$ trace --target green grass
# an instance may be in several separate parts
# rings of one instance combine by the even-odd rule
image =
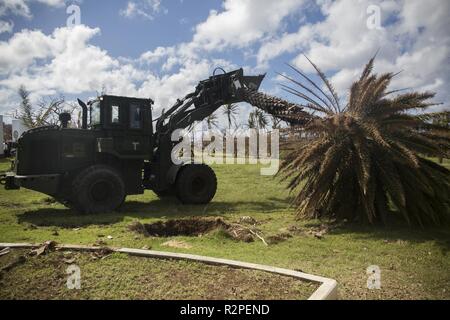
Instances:
[[[307,299],[317,289],[318,285],[282,276],[270,274],[259,271],[236,269],[223,266],[213,266],[192,262],[141,258],[118,254],[107,255],[100,259],[86,253],[54,252],[48,255],[36,257],[27,257],[24,263],[7,272],[0,279],[0,299],[149,299],[156,300],[175,299],[179,300],[190,299],[211,299],[215,300],[232,299],[246,300],[285,299]],[[77,290],[68,290],[67,285],[67,276],[66,271],[69,265],[66,261],[75,264],[80,268],[81,289]],[[16,259],[21,255],[26,257],[26,250],[16,250],[0,260],[0,267]]]
[[[439,163],[446,168],[450,170],[450,159],[442,159],[442,163],[439,162],[439,159],[435,158],[429,158],[432,160],[438,163]]]
[[[100,239],[109,245],[136,248],[148,247],[157,250],[183,252],[253,262],[299,270],[336,279],[339,284],[341,297],[345,299],[450,299],[450,258],[448,254],[450,246],[450,230],[446,228],[420,229],[405,227],[393,227],[379,228],[359,226],[342,226],[333,230],[322,239],[318,239],[308,234],[309,230],[321,224],[317,221],[296,221],[293,208],[289,206],[289,195],[285,189],[285,183],[272,177],[260,176],[258,166],[245,165],[241,166],[215,166],[219,183],[217,195],[211,204],[204,206],[183,206],[174,201],[161,201],[150,191],[143,195],[130,197],[119,212],[103,215],[80,215],[50,201],[47,196],[26,190],[11,192],[0,190],[0,242],[39,242],[54,240],[60,243],[81,244],[93,244]],[[245,243],[235,241],[218,232],[200,237],[176,237],[170,238],[188,243],[193,248],[181,249],[162,246],[168,239],[146,237],[130,232],[127,227],[135,220],[146,223],[175,218],[192,217],[220,217],[229,222],[237,221],[243,216],[250,216],[261,222],[259,226],[265,238],[285,232],[294,225],[303,231],[276,245],[265,246],[261,241]],[[381,269],[381,290],[368,290],[366,270],[369,265],[378,265]],[[9,165],[2,161],[0,170],[6,170]]]

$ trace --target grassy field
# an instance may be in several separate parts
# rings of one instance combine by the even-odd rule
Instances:
[[[307,299],[317,289],[318,285],[297,280],[292,278],[269,274],[264,272],[231,268],[223,266],[211,266],[193,262],[138,258],[122,254],[105,255],[101,258],[91,254],[70,252],[54,252],[45,256],[33,257],[28,257],[23,264],[4,274],[0,279],[0,299],[153,299],[157,300],[174,299],[180,300],[191,299],[199,300],[208,299],[218,300],[231,299],[247,300],[282,299]],[[81,271],[81,290],[68,290],[66,270],[71,263],[79,266]],[[4,266],[21,256],[26,256],[27,252],[23,250],[15,250],[0,260],[0,267]]]
[[[156,250],[182,252],[233,259],[294,269],[336,279],[340,287],[340,297],[344,299],[450,299],[450,228],[421,229],[404,227],[391,227],[379,228],[347,225],[334,227],[320,239],[313,233],[324,228],[319,221],[296,221],[294,211],[289,204],[289,195],[285,189],[285,183],[272,177],[264,177],[259,174],[259,167],[247,165],[215,167],[219,183],[216,198],[208,206],[181,206],[175,200],[161,201],[150,191],[143,195],[130,197],[119,212],[103,215],[79,215],[54,202],[44,195],[29,191],[7,192],[0,188],[0,242],[41,242],[49,240],[70,244],[102,244],[135,248],[147,247]],[[249,243],[239,242],[227,237],[221,232],[213,232],[202,236],[161,238],[144,236],[129,230],[128,226],[135,221],[146,223],[191,217],[221,217],[227,222],[237,222],[244,216],[249,216],[257,220],[262,236],[267,239],[281,235],[290,234],[283,241],[267,246],[259,240]],[[371,265],[378,265],[381,269],[381,290],[368,290],[366,268]],[[119,268],[125,264],[99,264],[95,267],[108,273],[111,268]],[[167,240],[175,240],[184,245],[175,248],[167,245]],[[198,297],[195,287],[185,289],[192,294],[192,298]],[[0,171],[8,169],[7,161],[0,162]],[[98,281],[98,290],[102,290],[107,283]],[[138,265],[148,263],[136,261],[128,267]]]

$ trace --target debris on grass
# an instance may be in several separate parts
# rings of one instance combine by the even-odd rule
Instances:
[[[286,230],[290,233],[296,235],[302,235],[304,234],[304,230],[299,227],[295,226],[296,225],[293,225],[289,226]],[[279,231],[283,231],[285,230],[281,230]]]
[[[232,239],[248,243],[253,242],[256,235],[255,233],[252,233],[251,229],[245,227],[240,225],[234,224],[236,225],[230,225],[226,228],[223,228],[223,232],[224,232],[229,235]]]
[[[0,269],[0,280],[6,272],[10,271],[20,265],[24,264],[26,261],[26,257],[22,255],[21,255],[16,258],[10,263]]]
[[[0,251],[0,257],[8,254],[11,252],[9,247],[7,247],[5,248]]]
[[[63,262],[66,264],[72,265],[71,264],[75,263],[76,259],[77,258],[63,258]]]
[[[93,245],[93,246],[98,247],[106,246],[107,244],[106,242],[100,239],[98,239]]]
[[[223,230],[224,233],[234,240],[246,242],[253,242],[257,238],[267,245],[259,230],[235,223],[228,223],[220,218],[210,219],[212,218],[191,218],[189,219],[184,219],[161,221],[150,224],[142,224],[138,222],[134,222],[128,226],[130,230],[146,236],[161,237],[188,236],[202,236],[217,230]]]
[[[30,255],[33,256],[39,256],[48,254],[49,252],[54,250],[56,246],[57,243],[54,241],[47,241],[43,243],[39,248],[31,250]]]
[[[92,260],[97,260],[101,259],[101,260],[105,259],[113,254],[115,252],[111,249],[106,247],[103,247],[99,250],[97,250],[91,253],[90,255]]]
[[[162,244],[162,246],[164,246],[174,248],[187,249],[191,249],[192,247],[193,246],[183,241],[174,240],[170,240]]]
[[[147,230],[146,229],[143,224],[138,221],[133,221],[128,227],[129,230],[137,233],[142,234],[146,236],[148,236]]]
[[[267,239],[268,244],[270,245],[274,245],[285,241],[293,237],[292,233],[284,232],[275,235],[269,236]]]
[[[257,225],[258,223],[259,222],[255,219],[249,216],[244,216],[240,218],[239,222],[242,224],[253,225]]]

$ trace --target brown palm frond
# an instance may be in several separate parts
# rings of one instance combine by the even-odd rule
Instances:
[[[333,106],[332,108],[333,103],[330,101],[332,101],[328,95],[310,78],[303,73],[301,71],[289,64],[287,64],[288,66],[305,79],[317,89],[329,102],[324,104],[327,106],[328,110],[332,112],[333,110]],[[331,105],[329,104],[330,103],[331,103]]]
[[[333,86],[328,79],[325,74],[321,71],[317,65],[315,65],[305,54],[305,58],[309,61],[316,71],[319,76],[322,80],[328,89],[331,94],[332,98],[330,101],[338,113],[341,110],[340,105],[339,98]]]
[[[323,112],[329,114],[327,113],[331,113],[331,108],[327,102],[321,97],[317,94],[310,88],[304,85],[300,82],[292,78],[287,76],[280,73],[277,73],[281,76],[295,84],[299,86],[311,94],[321,102],[323,103],[325,107],[321,106],[320,107],[322,110],[322,107],[324,111]],[[319,105],[318,102],[317,105]]]

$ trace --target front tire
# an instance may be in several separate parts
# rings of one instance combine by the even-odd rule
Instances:
[[[185,204],[207,204],[214,198],[217,188],[217,179],[213,170],[208,165],[187,165],[183,167],[178,175],[176,183],[176,191],[178,199]]]
[[[73,192],[72,201],[76,209],[84,213],[89,214],[106,213],[115,210],[121,206],[125,199],[125,186],[122,177],[116,170],[111,167],[103,165],[96,165],[86,169],[77,176],[73,183]]]

